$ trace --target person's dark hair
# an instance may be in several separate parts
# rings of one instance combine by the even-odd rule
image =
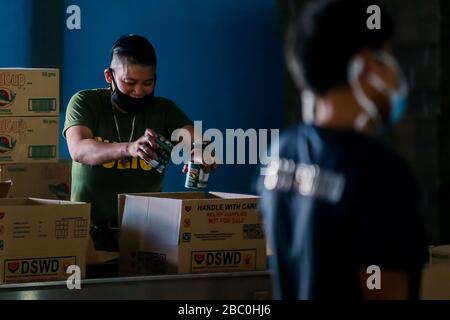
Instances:
[[[379,49],[388,42],[393,32],[393,20],[387,11],[378,3],[374,1],[356,0],[326,0],[322,1],[315,1],[307,6],[303,14],[292,26],[287,41],[287,48],[288,56],[297,60],[303,83],[316,94],[322,94],[335,86],[347,84],[347,72],[350,59],[359,51],[364,48]],[[367,21],[371,14],[367,13],[368,6],[376,4],[381,10],[381,29],[370,30],[367,26]]]
[[[115,56],[126,59],[130,63],[156,67],[157,63],[156,54],[155,50],[152,44],[144,37],[139,35],[133,34],[128,34],[130,35],[125,35],[119,38],[114,44],[111,51],[111,62]]]

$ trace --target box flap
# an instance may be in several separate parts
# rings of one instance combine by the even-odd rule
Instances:
[[[119,194],[118,197],[118,218],[119,228],[122,224],[123,217],[126,195],[138,196],[149,197],[162,198],[177,199],[181,200],[188,199],[205,199],[205,192],[176,192],[170,193],[156,192],[154,193],[141,193]]]
[[[5,182],[1,182],[0,185],[0,198],[6,198],[8,195],[10,189],[12,185],[12,181],[7,181]]]
[[[41,205],[72,205],[87,204],[84,202],[77,202],[73,201],[57,200],[48,199],[32,198],[28,198],[31,203]]]
[[[140,194],[140,196],[147,196],[161,198],[173,199],[182,200],[201,199],[205,199],[206,197],[204,192],[182,192],[164,193],[160,192],[158,193],[154,193]]]
[[[182,201],[167,201],[167,199],[161,199],[153,197],[147,197],[127,195],[125,201],[122,225],[120,236],[120,243],[126,242],[133,237],[135,247],[142,248],[153,247],[159,245],[177,245],[179,237],[180,210]],[[152,232],[145,232],[151,227]],[[158,229],[153,227],[158,225]]]
[[[6,206],[16,206],[43,205],[76,205],[85,204],[87,203],[81,202],[75,202],[59,200],[42,199],[34,198],[2,198],[4,199],[0,199],[0,204]]]
[[[211,198],[230,199],[252,199],[259,198],[259,196],[255,195],[239,194],[233,193],[213,192],[209,192],[210,199]]]

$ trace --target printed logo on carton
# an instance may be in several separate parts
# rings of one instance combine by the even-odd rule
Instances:
[[[192,235],[190,234],[192,233],[186,232],[184,233],[183,234],[183,242],[191,242]]]
[[[189,228],[190,227],[192,222],[191,223],[191,219],[187,218],[185,220],[184,218],[183,224],[185,228]]]
[[[27,129],[27,121],[25,121],[29,118],[16,118],[12,117],[14,118],[4,118],[0,119],[0,131],[4,134],[9,133],[7,134],[23,135],[26,133]]]
[[[228,250],[206,251],[193,251],[191,254],[192,259],[191,266],[192,271],[203,272],[201,271],[216,270],[237,270],[235,271],[244,270],[256,270],[256,249],[246,249],[244,250]]]
[[[18,282],[28,279],[36,279],[36,277],[50,277],[55,278],[65,274],[67,267],[73,264],[76,264],[76,256],[71,257],[55,257],[35,258],[17,259],[5,260],[4,281],[5,283]]]
[[[13,91],[7,88],[0,88],[0,111],[6,111],[14,101],[16,97],[16,93]]]
[[[26,84],[26,74],[22,73],[1,72],[0,73],[0,86],[12,86],[20,88]]]
[[[16,144],[17,141],[12,138],[11,136],[7,135],[0,135],[0,154],[11,152],[14,148]]]
[[[8,262],[7,267],[9,271],[9,272],[14,273],[19,269],[19,262]]]

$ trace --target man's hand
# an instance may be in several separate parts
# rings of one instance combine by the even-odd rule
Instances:
[[[157,159],[157,151],[159,147],[156,141],[156,137],[159,135],[156,132],[150,129],[146,129],[145,134],[135,141],[130,143],[127,147],[127,151],[130,157],[138,157],[142,159],[148,163],[151,159]]]
[[[135,141],[130,143],[104,143],[96,140],[90,128],[84,126],[78,125],[69,128],[66,132],[67,141],[70,154],[73,160],[80,163],[91,165],[98,165],[117,160],[129,157],[138,157],[147,162],[157,158],[157,151],[159,147],[156,141],[158,135],[163,141],[165,138],[159,135],[154,131],[150,129],[146,129],[144,135]]]
[[[205,173],[209,173],[217,169],[219,164],[215,163],[211,164],[206,164],[206,163],[203,158],[203,164],[202,166]],[[183,129],[189,131],[191,138],[189,141],[195,141],[196,134],[195,136],[194,129],[195,129],[193,125],[188,125],[183,127]],[[182,172],[185,173],[188,171],[188,163],[183,166]],[[191,155],[191,159],[195,158],[194,157],[194,150],[192,150]],[[202,137],[201,133],[198,133],[198,137]]]

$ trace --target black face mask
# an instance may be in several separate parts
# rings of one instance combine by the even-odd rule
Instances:
[[[154,95],[154,91],[150,94],[144,96],[140,98],[134,98],[120,91],[118,87],[113,74],[115,72],[110,68],[109,68],[115,88],[111,95],[111,101],[122,109],[128,113],[132,114],[136,114],[152,104],[153,99]],[[156,82],[156,73],[154,82]]]

